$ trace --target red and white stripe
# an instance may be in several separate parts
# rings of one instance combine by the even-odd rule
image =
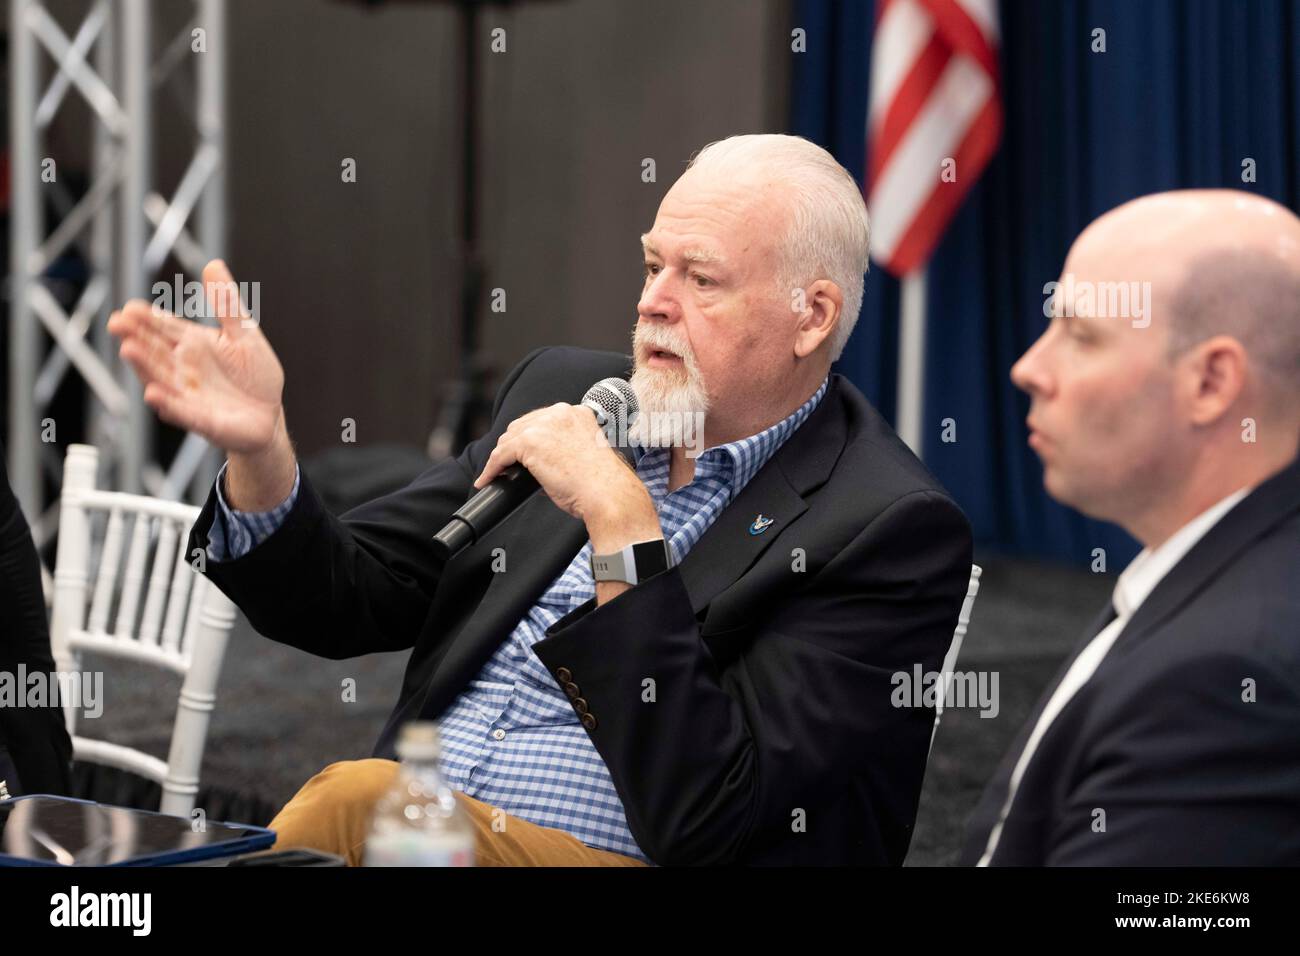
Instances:
[[[870,149],[867,165],[867,203],[872,219],[872,258],[894,275],[907,275],[926,263],[960,202],[986,166],[997,145],[1002,126],[997,57],[998,38],[996,0],[879,0],[873,47],[868,125]],[[943,160],[955,159],[955,182],[942,181]]]

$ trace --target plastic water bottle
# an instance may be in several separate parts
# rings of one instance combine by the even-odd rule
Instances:
[[[410,722],[403,726],[396,748],[401,765],[394,783],[376,805],[364,856],[365,866],[474,866],[474,832],[471,823],[439,771],[440,740],[437,725],[431,722]]]

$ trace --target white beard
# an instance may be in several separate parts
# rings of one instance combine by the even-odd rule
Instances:
[[[702,380],[692,361],[684,357],[685,376],[674,369],[653,368],[638,364],[629,382],[639,401],[639,414],[629,428],[628,435],[631,442],[646,447],[692,446],[700,441],[703,419],[709,409],[709,399]]]

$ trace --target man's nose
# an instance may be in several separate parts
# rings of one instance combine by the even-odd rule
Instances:
[[[1010,377],[1015,386],[1032,395],[1043,395],[1050,391],[1051,380],[1044,354],[1046,346],[1044,334],[1015,363],[1011,368]]]
[[[648,320],[674,321],[680,316],[680,306],[667,274],[669,270],[661,270],[657,275],[647,278],[638,303],[638,317]]]

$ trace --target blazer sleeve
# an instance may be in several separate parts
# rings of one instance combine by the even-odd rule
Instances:
[[[203,572],[241,609],[254,628],[264,636],[322,657],[340,660],[369,653],[410,649],[418,637],[442,574],[442,563],[431,543],[434,534],[468,498],[474,481],[507,424],[526,409],[519,406],[521,395],[508,398],[525,370],[545,349],[533,351],[506,377],[493,406],[493,428],[456,458],[440,461],[405,487],[336,516],[326,510],[305,472],[301,474],[298,495],[282,524],[266,539],[238,559],[207,562]],[[190,534],[188,554],[205,549],[218,502],[214,486]]]
[[[609,769],[637,844],[657,864],[732,864],[767,841],[789,836],[793,812],[863,773],[882,755],[915,754],[923,766],[934,709],[897,707],[891,703],[892,675],[918,663],[936,670],[950,642],[970,572],[970,526],[957,506],[940,494],[920,490],[896,499],[806,583],[792,570],[790,590],[769,620],[758,623],[738,658],[719,668],[705,643],[678,568],[670,568],[597,607],[592,600],[556,623],[533,649],[559,680],[569,676],[597,722],[587,732]],[[656,682],[653,703],[644,694],[646,677]]]
[[[1257,659],[1226,651],[1172,663],[1113,708],[1085,738],[1089,740],[1053,825],[1044,861],[1053,866],[1296,865],[1300,863],[1300,706],[1293,676]],[[1242,681],[1254,679],[1254,700],[1247,700]]]

